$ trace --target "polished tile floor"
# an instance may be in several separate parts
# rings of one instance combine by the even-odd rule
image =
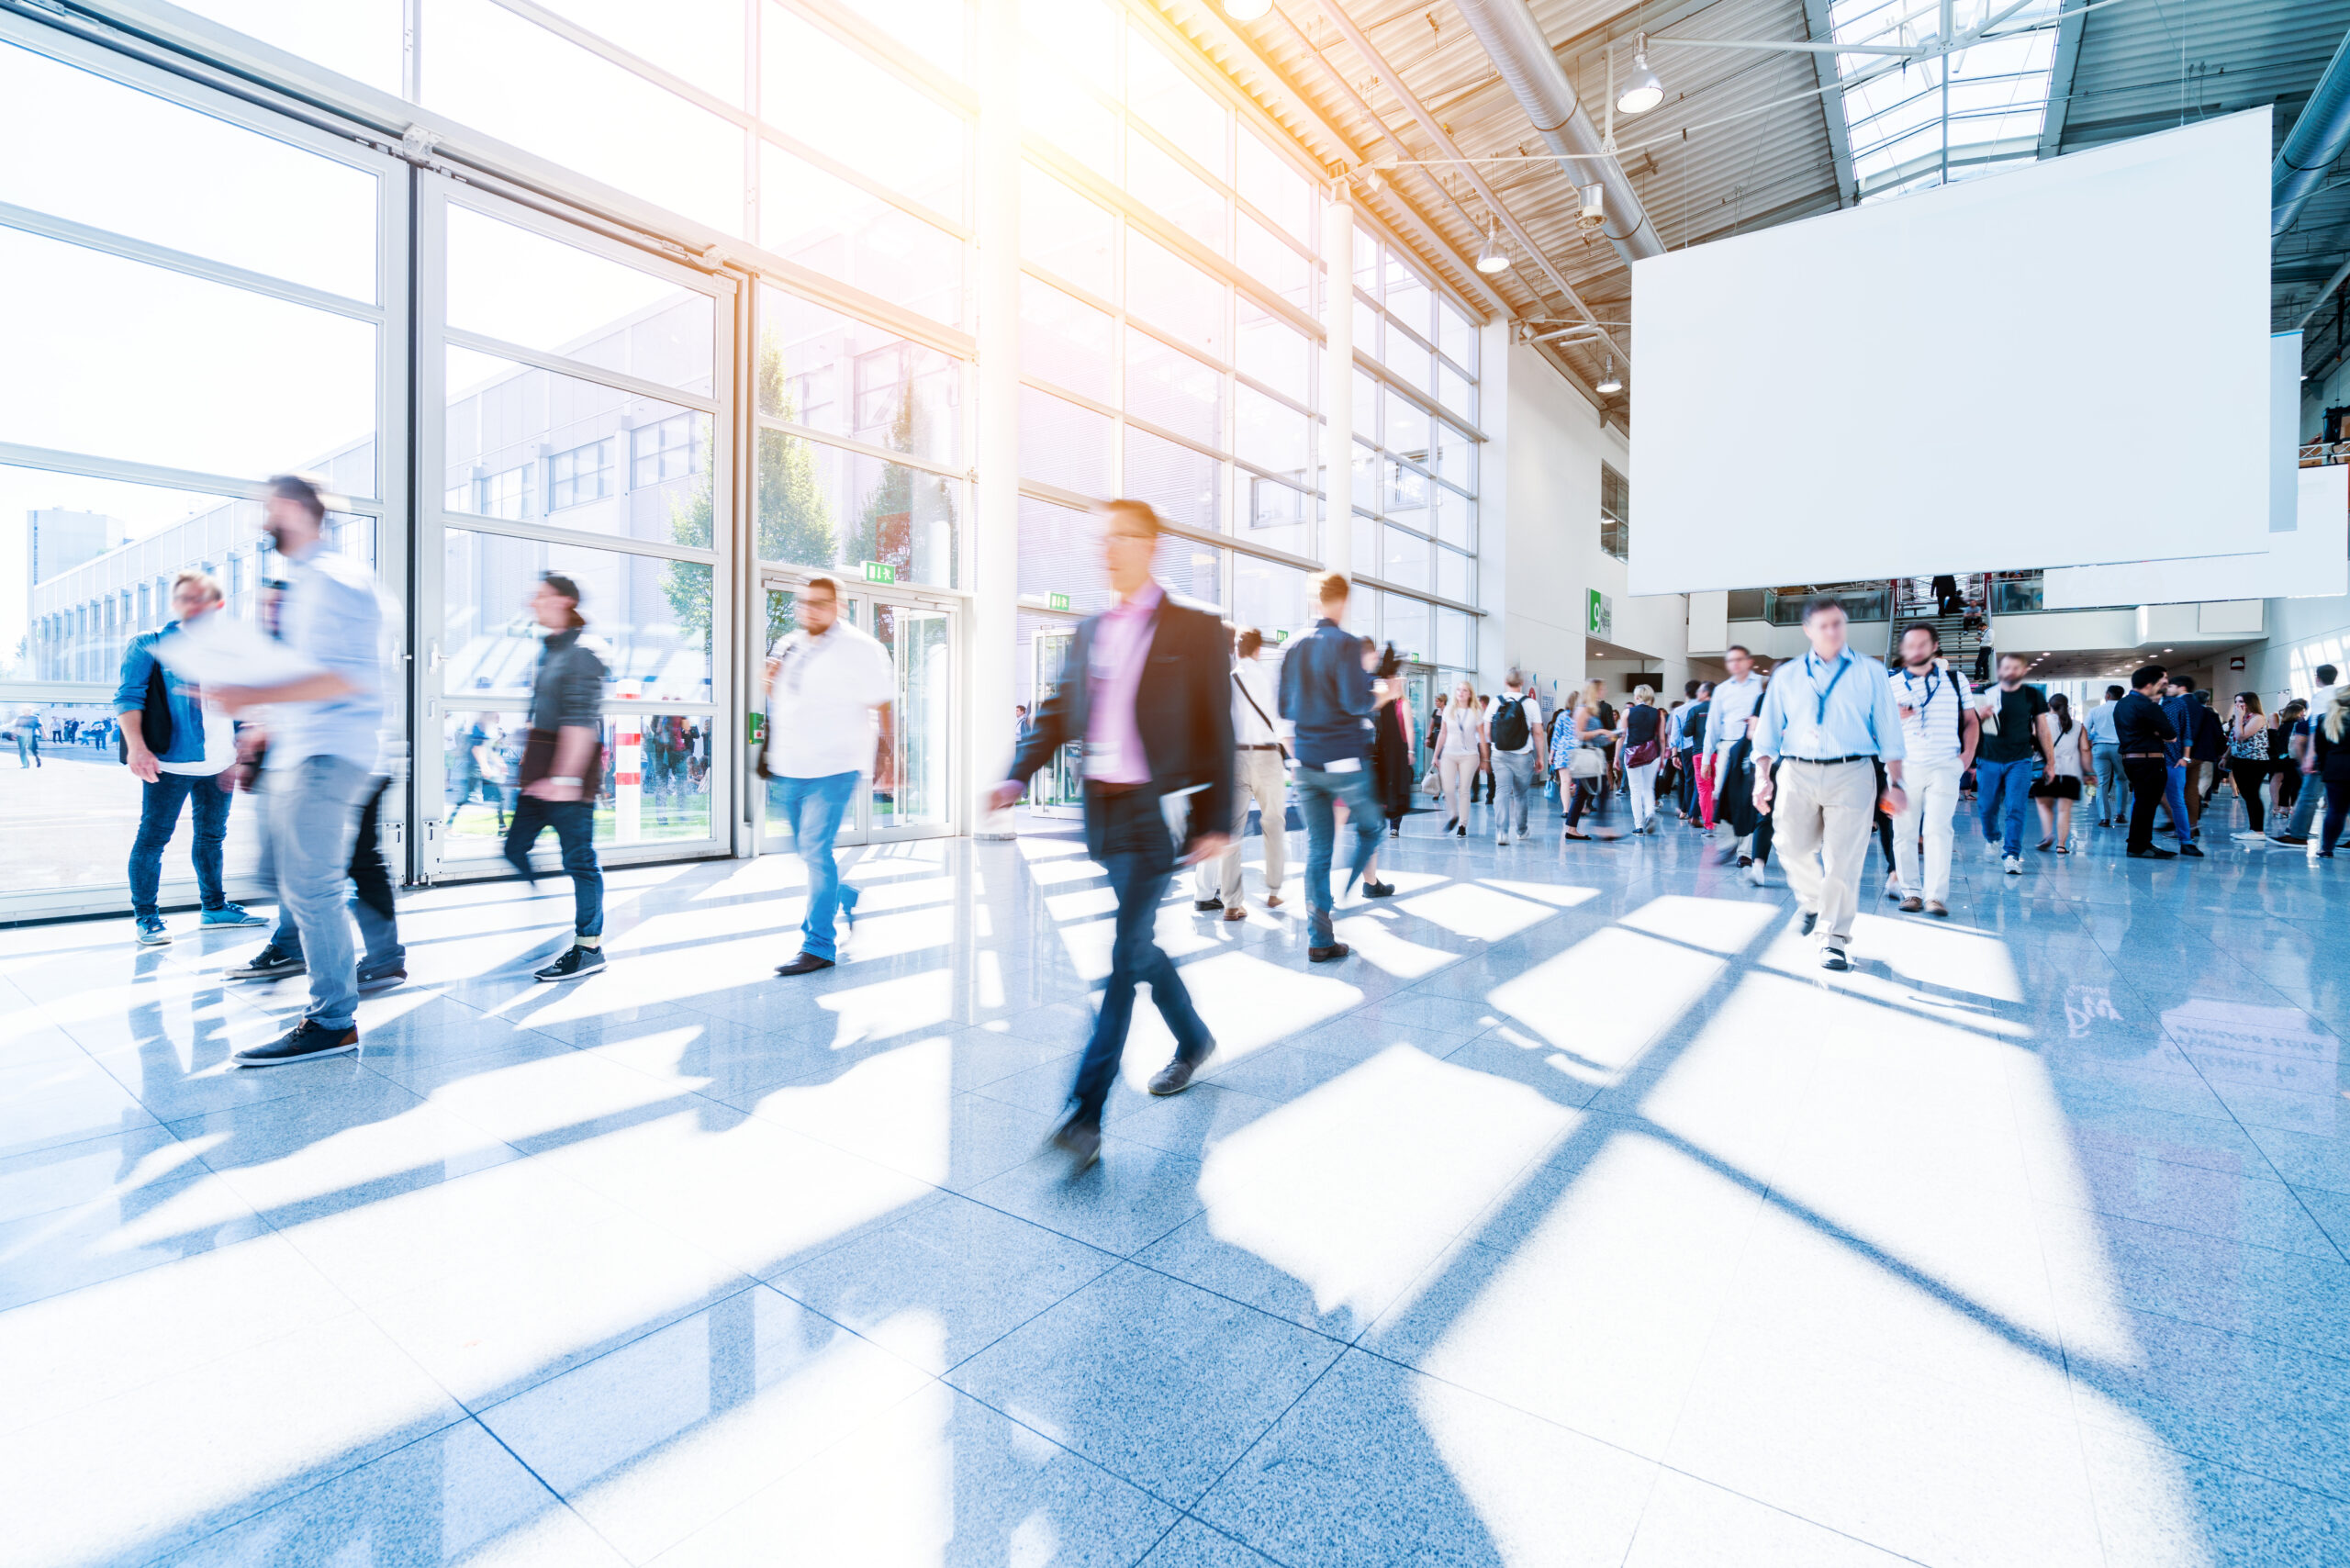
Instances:
[[[2350,1112],[2339,1033],[2350,1020],[2350,872],[2220,837],[2204,863],[2129,863],[2109,834],[2009,879],[1966,838],[1951,922],[1906,921],[1872,898],[1849,975],[1818,970],[1778,876],[1756,890],[1683,831],[1591,846],[1440,839],[1424,816],[1385,857],[1398,897],[1341,911],[1354,958],[1309,969],[1294,905],[1227,925],[1170,899],[1159,924],[1223,1049],[1199,1086],[1166,1102],[1138,1092],[1169,1040],[1145,1008],[1097,1170],[1076,1181],[1041,1152],[1107,962],[1109,895],[1069,823],[1034,822],[1019,843],[904,845],[860,856],[865,917],[839,969],[787,983],[801,874],[790,857],[616,872],[609,971],[565,991],[527,978],[560,944],[568,894],[507,884],[424,890],[403,903],[413,983],[364,1003],[365,1057],[241,1076],[227,1054],[286,1025],[303,992],[221,980],[261,934],[212,934],[138,950],[119,920],[0,930],[0,1560],[9,1563],[1550,1564],[2338,1564],[2350,1560]]]

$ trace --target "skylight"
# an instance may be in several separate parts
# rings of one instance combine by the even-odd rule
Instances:
[[[1945,56],[1909,62],[1881,54],[1840,54],[1837,59],[1856,182],[1863,200],[1986,174],[2012,162],[2035,158],[2047,110],[2059,0],[1953,0],[1949,19],[1953,37],[1992,23],[1989,38]],[[1943,21],[1940,0],[1832,0],[1831,36],[1839,44],[1930,46],[1940,38]]]

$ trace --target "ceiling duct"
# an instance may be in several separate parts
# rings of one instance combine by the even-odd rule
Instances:
[[[2305,202],[2318,190],[2330,168],[2350,144],[2350,37],[2346,35],[2277,154],[2272,169],[2272,235],[2280,235],[2293,224]]]
[[[1456,5],[1550,150],[1562,158],[1570,178],[1579,187],[1595,181],[1605,188],[1605,220],[1601,229],[1626,263],[1662,253],[1663,249],[1651,219],[1615,157],[1602,155],[1602,140],[1525,0],[1456,0]]]

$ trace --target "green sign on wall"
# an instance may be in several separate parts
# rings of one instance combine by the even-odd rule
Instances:
[[[1071,609],[1071,601],[1069,595],[1056,592],[1048,595],[1048,609],[1058,611],[1066,611]]]
[[[893,584],[895,580],[895,569],[892,564],[867,560],[862,564],[864,581],[876,584]]]
[[[1612,600],[1598,589],[1589,589],[1588,594],[1587,615],[1587,633],[1593,636],[1606,637],[1612,635]]]

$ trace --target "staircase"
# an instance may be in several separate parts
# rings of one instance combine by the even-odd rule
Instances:
[[[1969,611],[1975,612],[1975,625],[1968,627],[1966,612],[1945,615],[1938,613],[1938,603],[1930,591],[1930,577],[1893,579],[1891,583],[1893,610],[1889,633],[1892,643],[1886,658],[1889,666],[1898,661],[1898,637],[1910,626],[1923,624],[1935,628],[1944,656],[1953,667],[1972,678],[1987,618],[1985,614],[1987,582],[1984,574],[1962,574],[1956,578]]]

